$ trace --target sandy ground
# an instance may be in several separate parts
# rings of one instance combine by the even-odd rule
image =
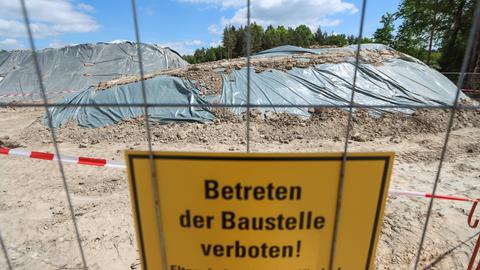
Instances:
[[[6,244],[14,269],[79,269],[80,257],[57,163],[52,162],[0,156],[0,232]],[[89,269],[139,269],[126,174],[123,170],[72,165],[64,165],[65,171],[73,202]],[[443,140],[448,112],[435,114],[419,113],[411,117],[392,116],[373,119],[359,115],[355,120],[354,136],[349,146],[351,151],[393,151],[397,153],[391,187],[400,189],[431,192]],[[341,123],[346,124],[344,113],[317,113],[313,120],[277,119],[285,116],[270,115],[266,118],[254,118],[251,131],[253,151],[280,152],[341,151],[343,146]],[[471,204],[462,202],[436,201],[421,261],[422,269],[466,269],[478,230],[470,229],[466,223]],[[389,196],[377,254],[377,269],[411,269],[424,223],[428,200],[420,198]],[[442,171],[439,193],[479,198],[480,168],[480,112],[469,112],[458,116],[449,145],[447,158]],[[178,151],[245,151],[245,126],[242,121],[229,119],[210,124],[183,124],[155,125],[153,129],[154,149]],[[58,130],[60,151],[65,154],[122,160],[124,149],[146,149],[146,140],[142,122],[134,120],[116,126],[98,129],[84,129],[70,125]],[[54,152],[49,132],[38,122],[44,111],[39,109],[0,109],[0,144],[9,147],[22,147],[30,150]],[[4,258],[0,255],[0,269],[6,269]]]

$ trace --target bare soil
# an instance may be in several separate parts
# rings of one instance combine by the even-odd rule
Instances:
[[[53,162],[0,156],[0,223],[1,232],[15,269],[78,269],[80,261],[79,253],[57,163]],[[126,174],[123,170],[72,165],[64,165],[67,181],[72,197],[89,269],[139,269]],[[397,152],[391,184],[392,188],[424,192],[431,192],[443,143],[449,112],[421,110],[411,116],[387,113],[377,117],[363,111],[356,111],[352,135],[349,145],[350,151],[393,151]],[[314,112],[311,119],[303,119],[291,115],[268,113],[264,116],[256,111],[252,111],[251,144],[253,151],[268,152],[293,152],[342,151],[346,113],[340,110],[320,110]],[[467,226],[467,217],[471,204],[462,202],[436,201],[421,258],[421,269],[466,269],[477,232]],[[215,111],[218,119],[214,122],[206,124],[189,123],[167,124],[154,124],[152,129],[153,149],[158,150],[187,151],[243,152],[246,148],[245,121],[226,111]],[[376,269],[410,269],[414,261],[429,201],[424,198],[389,196],[377,254]],[[480,168],[480,115],[478,111],[465,110],[457,114],[439,185],[438,193],[459,196],[479,197]],[[147,150],[144,121],[140,118],[122,122],[117,125],[94,129],[81,128],[72,122],[56,131],[61,153],[74,156],[85,156],[121,160],[125,149]],[[44,111],[40,109],[0,109],[0,146],[25,148],[30,150],[54,152],[50,132],[40,121]],[[5,265],[4,258],[0,255],[0,265]]]

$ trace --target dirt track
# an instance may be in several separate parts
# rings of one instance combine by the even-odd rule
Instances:
[[[80,260],[61,180],[56,163],[52,162],[0,156],[0,228],[15,269],[54,269],[75,268]],[[138,264],[126,175],[122,170],[65,165],[67,180],[72,194],[84,248],[90,269],[137,269]],[[391,187],[400,189],[430,192],[438,164],[448,112],[421,111],[410,117],[388,114],[377,119],[359,111],[355,118],[354,136],[349,146],[351,151],[397,151]],[[338,111],[316,112],[311,120],[305,120],[286,115],[270,114],[263,118],[255,114],[251,132],[253,151],[271,152],[342,151],[344,130],[339,126],[346,123],[345,113]],[[467,215],[470,208],[470,203],[438,201],[435,205],[422,259],[422,266],[432,265],[430,269],[465,269],[475,240],[472,236],[479,232],[467,227]],[[377,254],[377,269],[409,269],[414,259],[428,203],[427,199],[389,196]],[[480,112],[469,111],[458,114],[439,188],[439,193],[463,196],[479,197],[480,165]],[[154,150],[182,151],[245,151],[245,123],[227,114],[212,124],[181,124],[153,125]],[[147,149],[143,123],[138,119],[125,122],[116,126],[97,129],[82,129],[71,123],[65,128],[58,129],[61,152],[73,156],[78,155],[121,160],[125,149]],[[54,151],[48,130],[38,121],[44,110],[20,109],[5,109],[0,111],[0,144],[40,151]],[[4,265],[1,257],[0,265]]]

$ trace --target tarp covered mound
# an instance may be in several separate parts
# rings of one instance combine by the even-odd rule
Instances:
[[[129,119],[144,115],[144,107],[95,107],[75,106],[73,107],[54,107],[50,109],[53,120],[54,127],[58,127],[70,120],[76,120],[80,126],[87,127],[99,127],[109,125],[127,119]],[[167,76],[160,76],[155,78],[145,81],[145,88],[147,101],[151,104],[206,104],[189,82],[178,78]],[[73,105],[88,104],[143,104],[144,101],[140,82],[117,86],[103,91],[98,91],[92,88],[71,95],[59,104],[69,104]],[[208,110],[198,107],[185,108],[167,107],[149,107],[148,110],[151,119],[165,121],[193,121],[204,122],[213,120],[214,116]]]
[[[437,71],[409,56],[403,54],[401,58],[391,58],[376,64],[360,63],[357,76],[355,103],[363,105],[452,105],[456,94],[456,86],[447,78]],[[273,70],[257,73],[252,68],[251,75],[251,84],[250,103],[257,105],[287,105],[291,106],[326,105],[348,105],[352,94],[355,65],[355,58],[348,58],[341,63],[315,65],[308,68],[295,68],[287,71]],[[221,97],[221,103],[231,105],[245,105],[247,100],[247,71],[245,67],[230,74],[223,74],[223,89]],[[346,51],[354,52],[357,47],[351,46],[340,48],[316,49],[307,49],[291,46],[283,46],[259,53],[257,57],[268,57],[283,56],[303,53],[320,54],[335,51],[339,52]],[[293,107],[289,108],[276,107],[259,109],[265,111],[285,112],[309,117],[308,108]],[[362,45],[362,53],[371,50],[393,50],[386,46],[378,44]],[[234,112],[238,114],[244,112],[246,108],[232,108]],[[461,98],[469,98],[462,94]]]
[[[38,52],[39,63],[43,78],[45,88],[50,98],[64,96],[64,92],[84,90],[99,83],[125,76],[139,75],[139,67],[136,44],[129,42],[111,43],[84,44],[55,49],[45,49]],[[0,101],[39,99],[39,87],[31,51],[25,50],[8,51],[0,52],[0,96],[4,97]],[[141,44],[145,73],[153,72],[164,69],[183,67],[188,65],[179,54],[172,50],[149,44]]]
[[[352,94],[355,65],[355,48],[351,46],[342,48],[310,50],[291,46],[284,46],[261,53],[257,57],[272,57],[305,54],[309,53],[319,55],[328,52],[328,59],[335,59],[334,63],[314,64],[305,68],[294,67],[288,70],[267,69],[261,72],[256,72],[254,66],[251,70],[251,104],[271,106],[267,108],[259,108],[264,112],[268,111],[283,112],[309,117],[308,107],[318,105],[348,105]],[[414,58],[396,52],[392,54],[392,49],[382,45],[374,44],[363,46],[357,77],[355,103],[362,105],[400,105],[404,106],[423,105],[452,105],[456,92],[456,86],[447,78]],[[62,103],[80,105],[76,107],[64,108],[58,107],[51,110],[54,118],[54,126],[58,127],[71,119],[75,119],[82,127],[100,127],[144,114],[143,108],[131,107],[119,107],[103,108],[81,107],[80,104],[108,103],[112,104],[143,103],[141,83],[136,82],[99,91],[92,88],[68,97]],[[145,81],[148,103],[191,104],[208,104],[199,95],[194,82],[171,76],[161,76]],[[222,71],[222,85],[220,103],[227,105],[246,105],[247,95],[247,68],[236,70]],[[209,121],[215,118],[209,111],[199,108],[158,108],[150,108],[151,118],[167,121]],[[244,113],[245,108],[232,107],[232,111],[238,114]],[[383,50],[388,50],[388,57],[378,58]],[[340,57],[332,57],[332,51],[337,52]],[[396,111],[411,112],[407,109],[399,109]],[[368,51],[375,51],[375,53],[368,55]],[[462,93],[461,98],[469,99]],[[280,105],[289,105],[283,109]]]
[[[322,56],[323,55],[330,55],[328,56],[337,55],[340,59],[348,56],[352,57],[356,56],[358,45],[351,45],[343,47],[330,47],[313,49],[293,46],[291,45],[285,45],[270,49],[259,52],[252,57],[257,58],[284,56],[289,56],[307,54]],[[417,59],[413,57],[395,50],[388,46],[382,44],[371,43],[367,44],[361,44],[361,59],[365,60],[365,56],[368,56],[369,53],[377,53],[374,55],[388,55],[392,54],[397,55],[398,58],[404,59],[408,61],[422,64],[422,62]]]

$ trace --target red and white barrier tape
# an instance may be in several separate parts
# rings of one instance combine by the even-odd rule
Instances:
[[[435,195],[428,193],[417,192],[411,191],[406,191],[393,189],[389,189],[389,194],[394,195],[400,195],[412,197],[419,197],[432,198],[447,200],[459,201],[472,202],[479,202],[479,200],[477,199],[473,199],[469,198],[452,196],[435,194]]]
[[[23,97],[40,96],[40,94],[38,93],[28,93],[24,94],[18,93],[7,93],[9,94],[4,94],[0,95],[0,98],[6,98]],[[65,91],[49,92],[45,93],[48,95],[55,94],[66,94],[70,93],[77,92],[77,90],[63,90]]]
[[[11,156],[25,157],[34,159],[51,160],[60,160],[64,163],[76,164],[93,166],[102,167],[108,167],[120,169],[124,169],[127,167],[123,162],[103,159],[83,157],[59,156],[51,153],[30,151],[17,149],[1,148],[0,146],[0,154]],[[389,192],[390,195],[396,195],[414,197],[420,197],[431,198],[433,197],[437,199],[458,201],[471,202],[479,202],[479,200],[469,198],[452,196],[444,195],[434,195],[427,193],[418,192],[412,191],[407,191],[394,189],[390,189]]]
[[[0,148],[0,154],[11,156],[25,157],[29,158],[47,160],[60,160],[64,163],[85,165],[101,167],[109,167],[114,168],[125,169],[126,167],[124,163],[120,161],[116,161],[103,159],[83,157],[79,157],[63,156],[65,155],[58,156],[54,154],[50,153],[41,152],[29,151],[18,149]]]

